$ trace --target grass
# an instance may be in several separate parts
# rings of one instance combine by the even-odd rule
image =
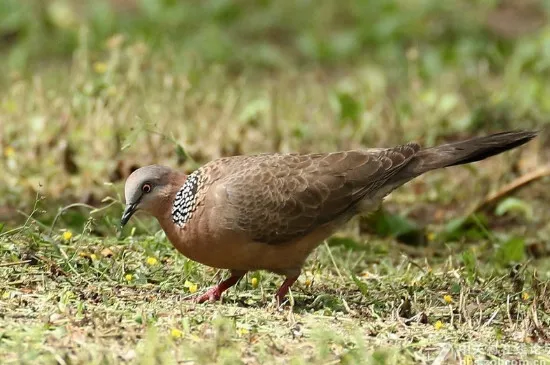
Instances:
[[[215,271],[189,261],[175,252],[162,236],[97,239],[86,235],[54,235],[47,241],[30,226],[20,236],[13,236],[12,243],[3,245],[2,296],[4,362],[115,363],[127,361],[146,363],[155,359],[168,362],[233,363],[273,363],[284,361],[325,363],[338,362],[352,363],[375,362],[404,363],[430,362],[443,353],[456,363],[469,359],[548,360],[544,336],[549,320],[548,284],[538,284],[531,265],[512,275],[482,262],[481,257],[490,256],[492,248],[468,249],[474,257],[474,265],[468,266],[460,244],[442,250],[441,257],[429,263],[420,257],[397,256],[397,247],[376,239],[363,249],[362,258],[341,247],[321,246],[292,292],[294,307],[278,310],[271,305],[271,296],[281,280],[272,274],[251,274],[224,298],[222,304],[196,305],[183,300],[190,294],[186,281],[197,285],[199,291],[212,284]],[[27,247],[29,237],[34,237],[35,247]],[[257,278],[258,287],[252,287],[253,278]]]
[[[382,1],[315,4],[285,1],[235,4],[208,0],[198,6],[168,1],[142,1],[128,13],[114,10],[119,2],[96,2],[86,12],[75,2],[53,1],[21,3],[9,0],[0,6],[0,63],[5,71],[0,78],[1,167],[0,184],[0,359],[1,363],[249,363],[377,363],[475,363],[513,361],[550,362],[549,244],[550,240],[548,177],[532,183],[471,215],[467,213],[491,192],[546,163],[548,156],[548,116],[550,109],[548,26],[544,24],[524,35],[513,33],[523,27],[501,19],[503,12],[497,4]],[[139,215],[124,232],[118,232],[124,179],[134,167],[158,162],[188,171],[218,156],[274,151],[301,152],[387,146],[413,140],[429,145],[512,128],[541,128],[541,136],[524,147],[466,167],[458,167],[425,175],[393,193],[386,201],[383,212],[356,218],[314,252],[292,292],[291,305],[277,310],[271,300],[283,278],[264,272],[250,273],[217,304],[197,305],[184,300],[214,284],[224,273],[197,264],[176,253],[152,219]]]

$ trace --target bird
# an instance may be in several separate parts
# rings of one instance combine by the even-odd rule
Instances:
[[[282,305],[290,288],[298,278],[305,262],[314,249],[354,216],[366,214],[378,208],[389,193],[413,179],[429,171],[479,161],[525,144],[537,135],[537,131],[515,130],[477,137],[426,148],[415,142],[384,148],[370,148],[321,153],[267,153],[221,157],[206,163],[189,174],[161,165],[150,165],[139,168],[129,175],[124,186],[125,205],[120,224],[122,230],[136,211],[143,211],[155,217],[171,243],[181,254],[194,261],[214,268],[229,270],[230,276],[192,299],[199,303],[218,301],[226,290],[237,284],[247,272],[262,270],[284,276],[284,280],[274,296],[278,304]]]

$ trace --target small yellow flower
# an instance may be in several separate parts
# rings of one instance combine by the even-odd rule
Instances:
[[[307,278],[304,283],[306,287],[312,286],[311,285],[312,282],[311,279]]]
[[[434,324],[434,328],[437,330],[439,330],[443,328],[444,326],[444,324],[439,320]]]
[[[257,288],[258,284],[258,279],[255,277],[254,276],[251,280],[251,284],[253,288]]]
[[[6,146],[4,150],[4,156],[8,158],[9,158],[15,155],[15,149],[12,147],[10,146]]]
[[[436,237],[435,233],[433,232],[431,232],[427,234],[427,237],[428,241],[433,241]]]
[[[189,292],[192,294],[196,292],[198,288],[197,284],[191,282],[187,280],[186,281],[184,284],[184,287],[188,288]]]
[[[156,258],[152,257],[148,257],[146,261],[149,266],[153,266],[157,264],[158,262],[158,260]]]
[[[239,336],[243,336],[248,334],[249,332],[249,330],[245,328],[238,328],[237,331],[236,331]]]
[[[97,255],[93,254],[91,254],[90,257],[92,260],[97,260]]]
[[[103,62],[95,62],[93,65],[94,71],[99,74],[102,74],[106,72],[108,67],[107,68],[107,64]]]
[[[175,328],[172,328],[170,332],[172,338],[181,338],[183,334],[182,331],[179,330]]]
[[[126,274],[125,276],[125,280],[128,281],[128,282],[133,280],[133,275],[131,274]]]
[[[529,298],[530,297],[528,293],[526,292],[522,292],[522,299],[525,301],[527,301]]]
[[[472,355],[465,355],[463,359],[464,360],[463,363],[465,365],[473,365],[474,363],[474,359]]]
[[[444,301],[448,304],[452,303],[453,299],[452,301],[452,296],[447,294],[448,295],[444,295],[443,300],[444,298]]]
[[[62,236],[62,237],[65,241],[69,241],[72,237],[73,235],[71,231],[65,231]]]

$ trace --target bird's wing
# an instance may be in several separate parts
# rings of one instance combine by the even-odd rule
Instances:
[[[245,234],[255,241],[271,244],[284,243],[307,234],[324,224],[345,216],[354,214],[357,203],[366,197],[373,196],[383,187],[385,182],[407,164],[420,148],[416,143],[408,144],[386,149],[372,149],[319,154],[295,155],[289,154],[261,155],[231,160],[220,172],[220,177],[216,183],[223,185],[225,191],[224,202],[225,212],[223,218],[226,226]]]

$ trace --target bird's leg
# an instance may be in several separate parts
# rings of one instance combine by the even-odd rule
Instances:
[[[220,299],[223,292],[236,284],[247,272],[238,272],[232,271],[230,277],[209,289],[203,294],[194,300],[199,303],[202,303],[206,301],[216,301]]]
[[[290,288],[298,278],[298,275],[290,277],[286,278],[278,290],[275,296],[277,303],[278,306],[282,304],[286,295],[288,292]]]

